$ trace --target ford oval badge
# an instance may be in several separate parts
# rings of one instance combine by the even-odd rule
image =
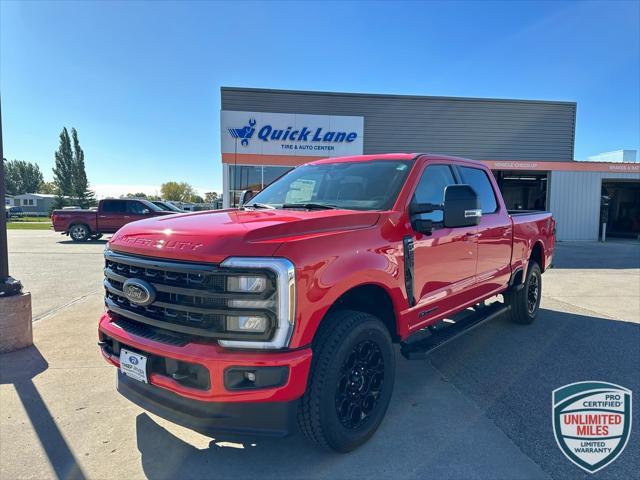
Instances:
[[[123,285],[123,292],[125,296],[130,302],[140,306],[146,306],[151,304],[155,300],[156,294],[155,290],[151,284],[143,280],[133,278],[125,281]]]

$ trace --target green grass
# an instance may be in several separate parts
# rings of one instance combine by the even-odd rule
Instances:
[[[25,216],[23,217],[14,217],[9,220],[11,222],[45,222],[45,223],[49,222],[50,224],[50,218],[48,217]]]
[[[7,222],[7,230],[16,230],[20,229],[29,230],[50,230],[51,226],[51,222],[36,222],[32,223],[16,222]]]

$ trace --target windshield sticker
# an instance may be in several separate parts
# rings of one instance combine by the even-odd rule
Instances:
[[[290,189],[287,193],[285,200],[286,203],[307,203],[311,201],[314,190],[317,181],[305,179],[298,179],[291,184]]]

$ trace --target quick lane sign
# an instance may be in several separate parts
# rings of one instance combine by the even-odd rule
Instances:
[[[221,145],[223,154],[241,154],[327,157],[332,156],[359,155],[363,153],[363,136],[364,118],[353,116],[318,115],[228,111],[221,111]]]

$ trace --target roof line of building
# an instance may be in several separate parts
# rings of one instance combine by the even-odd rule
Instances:
[[[388,94],[370,93],[342,92],[314,91],[299,90],[240,87],[220,86],[221,93],[226,91],[266,93],[294,94],[307,95],[347,96],[358,97],[392,98],[415,99],[435,99],[459,101],[494,102],[515,103],[545,104],[572,105],[577,106],[577,102],[573,101],[547,100],[514,99],[494,98],[466,97],[437,96],[421,95]]]

